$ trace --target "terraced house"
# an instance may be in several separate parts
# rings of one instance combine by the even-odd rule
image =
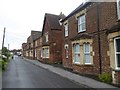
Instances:
[[[40,60],[42,59],[42,32],[40,32],[36,34],[35,37],[35,59]]]
[[[22,51],[23,49],[22,53],[23,51],[23,56],[29,59],[37,59],[37,58],[38,44],[37,46],[35,41],[40,37],[41,37],[41,32],[39,31],[33,31],[32,29],[31,34],[27,39],[27,43],[23,43],[22,46]]]
[[[43,52],[42,57],[42,61],[46,63],[57,63],[62,61],[62,31],[63,27],[60,21],[63,17],[64,19],[64,15],[62,13],[59,15],[50,14],[46,13],[44,19],[42,33],[42,54]]]
[[[27,55],[27,43],[22,43],[22,53],[23,57],[26,57]]]
[[[64,25],[63,42],[62,51],[63,51],[62,55],[63,59],[63,63],[64,67],[70,68],[74,70],[76,72],[78,72],[82,74],[92,74],[97,75],[103,73],[108,73],[112,75],[113,84],[114,83],[119,84],[120,86],[120,0],[114,0],[117,2],[88,2],[84,4],[82,4],[78,7],[72,12],[64,19],[62,21]]]

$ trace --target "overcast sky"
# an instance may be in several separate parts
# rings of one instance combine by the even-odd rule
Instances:
[[[7,48],[9,43],[10,45],[9,49],[17,49],[21,48],[21,45],[22,43],[27,41],[27,38],[30,34],[31,30],[35,30],[40,31],[42,30],[43,22],[44,17],[45,13],[49,13],[59,15],[61,11],[62,12],[66,15],[68,15],[70,13],[84,1],[85,0],[0,0],[0,48],[2,48],[2,44],[3,32],[4,27],[6,27],[6,31],[5,44],[4,44]]]

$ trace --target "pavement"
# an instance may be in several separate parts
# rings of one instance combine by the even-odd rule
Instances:
[[[45,64],[42,63],[37,60],[31,60],[24,58],[24,60],[29,61],[27,62],[33,63],[33,64],[41,67],[49,70],[61,76],[76,82],[87,87],[95,89],[98,89],[103,88],[101,89],[105,88],[114,89],[120,90],[120,88],[114,86],[101,82],[95,80],[87,77],[81,76],[77,74],[75,74],[73,73],[58,67],[55,67],[51,65]]]

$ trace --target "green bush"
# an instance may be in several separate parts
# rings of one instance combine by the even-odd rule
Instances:
[[[104,74],[99,74],[99,80],[106,83],[111,83],[112,81],[112,76],[108,73],[102,73]]]

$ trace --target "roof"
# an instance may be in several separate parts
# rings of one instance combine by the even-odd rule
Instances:
[[[92,2],[86,2],[84,5],[83,3],[80,5],[74,10],[65,18],[61,21],[63,22],[69,18],[70,17],[82,10],[88,6],[92,4]]]
[[[33,31],[32,29],[31,34],[28,38],[27,41],[29,43],[31,43],[38,38],[41,37],[42,32],[40,31]]]
[[[120,22],[117,23],[108,29],[106,33],[109,34],[107,33],[111,33],[115,32],[120,31]]]
[[[66,17],[65,16],[65,15],[61,13],[60,15],[57,15],[46,13],[45,14],[43,25],[43,29],[42,32],[44,30],[46,19],[48,22],[51,30],[61,30],[62,28],[62,26],[60,26],[59,20]]]
[[[94,37],[92,34],[84,33],[80,34],[79,34],[71,38],[72,41],[76,40],[85,39],[90,39]]]
[[[41,33],[40,31],[32,35],[32,39],[35,40],[39,38],[40,36],[41,38],[42,32]]]

